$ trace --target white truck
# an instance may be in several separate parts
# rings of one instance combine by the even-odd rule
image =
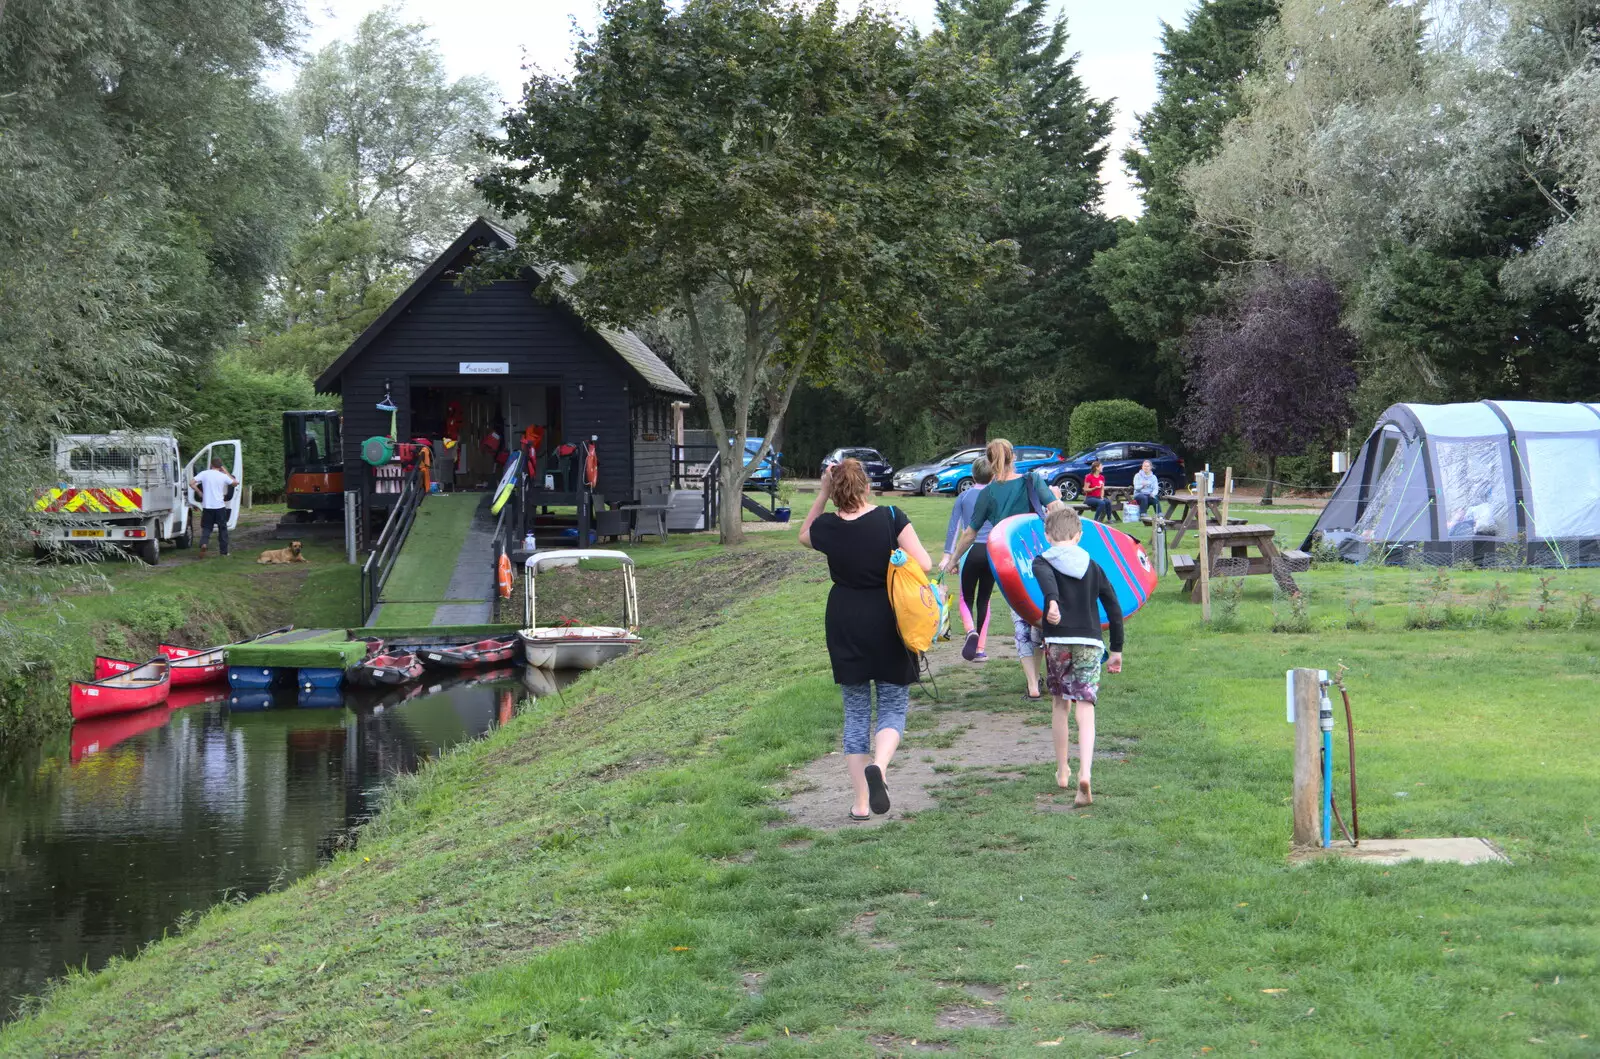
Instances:
[[[158,563],[162,544],[186,549],[201,526],[198,501],[189,485],[195,474],[219,458],[235,479],[242,479],[242,446],[238,439],[209,443],[183,464],[176,437],[169,431],[99,435],[64,435],[55,440],[56,485],[38,495],[35,506],[41,517],[34,531],[35,554],[40,556],[71,547],[123,547],[151,565]],[[228,502],[230,530],[237,525],[243,489],[235,488]]]

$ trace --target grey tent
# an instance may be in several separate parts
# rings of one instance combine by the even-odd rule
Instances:
[[[1540,565],[1600,565],[1600,405],[1494,401],[1445,405],[1396,404],[1385,411],[1322,512],[1305,546],[1318,538],[1336,547],[1342,557],[1359,561],[1371,556],[1394,563],[1415,555],[1429,562],[1529,562]]]

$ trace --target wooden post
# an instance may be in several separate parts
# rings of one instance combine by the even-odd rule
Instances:
[[[1321,738],[1319,719],[1320,706],[1318,671],[1310,669],[1294,669],[1295,741],[1293,783],[1293,844],[1298,847],[1320,847],[1322,831],[1321,810],[1322,799],[1320,754]]]
[[[1220,514],[1219,525],[1226,527],[1229,523],[1230,498],[1233,486],[1232,471],[1231,466],[1225,469],[1225,475],[1224,486],[1220,506]]]
[[[1207,528],[1207,510],[1205,486],[1206,480],[1204,472],[1196,476],[1195,491],[1198,498],[1197,505],[1197,529],[1199,540],[1199,551],[1198,555],[1200,596],[1203,622],[1209,623],[1211,616],[1209,580],[1209,542]]]

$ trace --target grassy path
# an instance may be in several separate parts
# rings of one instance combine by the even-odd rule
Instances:
[[[36,1055],[86,1052],[598,1056],[870,1056],[918,1054],[931,1043],[967,1055],[1593,1055],[1600,1018],[1600,844],[1595,839],[1600,733],[1589,690],[1600,664],[1600,632],[1520,628],[1404,631],[1388,603],[1377,608],[1378,631],[1346,630],[1334,587],[1349,571],[1311,574],[1314,634],[1271,634],[1270,578],[1246,587],[1235,633],[1205,632],[1169,589],[1130,628],[1127,673],[1106,683],[1099,731],[1129,751],[1096,767],[1097,804],[1088,812],[1059,812],[1048,762],[1019,753],[1018,770],[951,770],[936,807],[878,828],[816,832],[787,823],[781,801],[797,770],[837,748],[838,704],[821,649],[824,567],[785,538],[758,539],[744,555],[684,544],[640,549],[652,649],[529,709],[504,730],[406,781],[359,849],[284,892],[215,911],[138,959],[63,987],[33,1020],[0,1031],[0,1054]],[[1363,824],[1370,835],[1478,834],[1500,843],[1514,866],[1287,864],[1290,729],[1282,721],[1282,669],[1349,664],[1362,746]],[[1022,703],[1016,665],[999,661],[942,676],[942,703],[917,700],[907,762],[959,711],[1041,724],[1043,713]],[[928,539],[938,506],[906,504]],[[1377,587],[1404,600],[1410,591],[1380,570]]]

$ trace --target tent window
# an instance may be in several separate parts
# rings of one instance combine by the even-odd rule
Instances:
[[[1392,539],[1390,535],[1395,529],[1394,523],[1399,513],[1399,502],[1404,485],[1407,460],[1389,458],[1371,493],[1367,508],[1353,530],[1360,539],[1368,541]],[[1387,523],[1380,532],[1377,526],[1381,519]],[[1395,453],[1391,449],[1389,457]]]
[[[1529,535],[1540,539],[1600,536],[1600,444],[1594,436],[1524,438],[1519,445],[1524,455],[1527,488]]]
[[[1438,440],[1433,443],[1439,471],[1437,494],[1445,536],[1451,538],[1510,537],[1515,530],[1509,494],[1507,468],[1502,457],[1504,440],[1486,438],[1464,440]]]

